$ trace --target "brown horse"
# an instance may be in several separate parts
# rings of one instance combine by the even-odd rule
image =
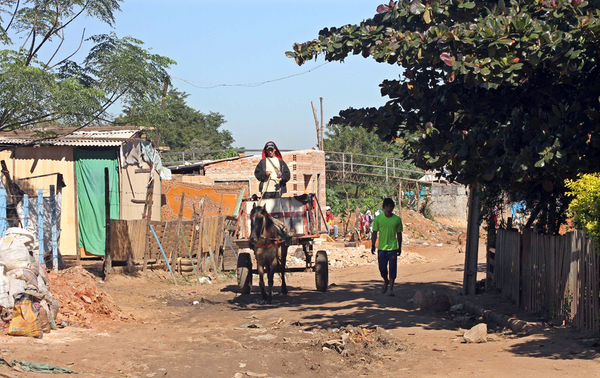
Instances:
[[[250,242],[250,247],[254,250],[259,278],[259,282],[263,299],[270,303],[272,302],[272,290],[275,271],[279,267],[282,282],[281,287],[281,293],[286,296],[287,290],[285,279],[285,265],[288,246],[284,235],[282,235],[281,228],[277,226],[276,221],[267,212],[264,207],[258,206],[254,206],[250,214],[251,225]],[[263,275],[266,271],[267,275],[269,289],[268,294],[265,292]]]

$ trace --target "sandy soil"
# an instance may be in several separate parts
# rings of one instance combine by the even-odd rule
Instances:
[[[281,296],[277,279],[273,304],[263,304],[257,287],[258,279],[254,276],[252,294],[238,295],[235,277],[224,275],[214,277],[213,284],[195,284],[179,280],[177,287],[168,275],[156,273],[112,276],[107,282],[94,278],[103,302],[102,312],[89,308],[84,321],[78,323],[74,312],[69,323],[84,326],[69,326],[44,335],[42,339],[1,336],[3,358],[41,362],[82,372],[81,377],[318,377],[396,376],[525,377],[600,376],[600,360],[588,337],[565,328],[548,328],[530,318],[534,327],[528,335],[514,335],[502,329],[491,330],[486,344],[466,344],[461,333],[480,321],[464,314],[415,310],[411,300],[417,290],[435,290],[441,293],[458,294],[462,287],[464,254],[459,253],[455,244],[442,241],[436,244],[410,243],[403,251],[422,258],[405,259],[400,266],[395,298],[380,293],[381,281],[374,261],[364,257],[364,263],[346,267],[330,266],[329,289],[326,293],[316,292],[314,272],[290,273],[287,278],[289,295]],[[477,298],[483,305],[525,317],[497,295],[485,294]],[[18,372],[0,365],[0,373],[21,377],[44,376],[38,373]],[[73,290],[93,302],[96,295],[88,283],[85,290]],[[480,278],[483,278],[484,258],[480,251]],[[324,243],[319,249],[336,250],[336,245]],[[363,251],[351,251],[361,256]]]

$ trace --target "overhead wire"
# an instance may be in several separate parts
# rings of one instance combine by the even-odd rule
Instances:
[[[254,83],[238,84],[219,84],[190,80],[172,76],[173,79],[181,80],[182,81],[197,88],[204,89],[211,89],[219,87],[257,87],[265,84],[279,81],[291,78],[296,76],[300,76],[311,72],[331,62],[325,62],[315,67],[300,73],[295,74],[275,79],[258,82]],[[203,84],[208,86],[202,86],[194,84],[195,83]]]

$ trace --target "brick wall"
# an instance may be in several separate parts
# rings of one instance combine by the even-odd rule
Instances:
[[[291,177],[287,185],[288,194],[295,195],[299,195],[305,193],[316,193],[320,201],[320,205],[324,208],[326,195],[325,168],[325,156],[323,151],[310,149],[287,152],[282,152],[282,157],[290,169]],[[244,182],[251,187],[249,189],[251,195],[255,194],[260,195],[258,180],[254,176],[254,171],[258,163],[261,159],[261,154],[233,160],[215,162],[207,164],[204,168],[205,176],[202,180],[203,184],[209,181],[214,182],[234,182],[237,184]]]

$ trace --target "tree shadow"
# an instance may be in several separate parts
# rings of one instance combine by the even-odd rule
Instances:
[[[432,290],[452,296],[460,294],[463,287],[455,282],[443,281],[432,283],[410,283],[400,282],[394,287],[395,297],[390,297],[380,292],[381,280],[356,281],[339,285],[333,284],[323,293],[301,287],[288,286],[289,292],[287,296],[281,295],[279,286],[274,286],[273,304],[265,304],[262,300],[258,285],[252,287],[251,294],[239,295],[228,301],[233,310],[256,313],[275,308],[285,308],[297,316],[292,319],[285,319],[306,330],[339,328],[347,325],[360,326],[370,328],[379,327],[390,329],[419,327],[426,330],[448,330],[457,331],[464,325],[454,320],[454,315],[447,311],[440,312],[416,310],[410,300],[418,290]],[[517,340],[523,340],[506,349],[519,356],[560,359],[592,359],[598,357],[598,352],[595,347],[582,344],[581,339],[574,335],[573,330],[568,328],[543,329],[535,326],[530,335],[519,335]],[[524,313],[517,306],[504,299],[499,294],[494,298],[488,298],[486,309],[495,310],[493,306],[497,305],[505,314]],[[237,291],[237,286],[229,285],[221,291]],[[475,299],[480,296],[470,296],[467,300]],[[536,316],[530,313],[531,318]]]

